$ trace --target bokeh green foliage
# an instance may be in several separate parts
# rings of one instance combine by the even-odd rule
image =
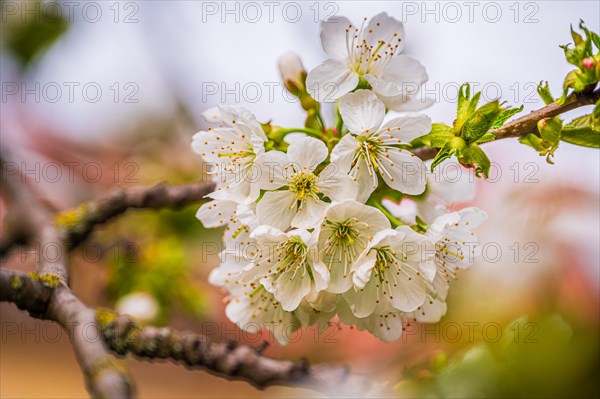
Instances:
[[[21,2],[10,2],[2,7],[2,47],[12,53],[23,69],[33,62],[63,35],[69,27],[69,22],[57,6],[49,7],[40,1],[25,1]]]
[[[600,387],[597,378],[600,367],[600,346],[597,329],[586,326],[573,327],[558,314],[554,314],[532,322],[528,317],[524,316],[508,324],[505,329],[500,340],[494,343],[481,341],[475,342],[463,352],[449,360],[447,355],[441,352],[435,355],[428,364],[406,369],[403,376],[393,389],[398,397],[451,398],[494,398],[511,397],[534,398],[583,398],[600,397]]]

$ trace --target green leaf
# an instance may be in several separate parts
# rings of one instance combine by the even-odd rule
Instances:
[[[502,110],[492,126],[491,129],[497,129],[503,126],[509,118],[522,111],[524,107],[521,104],[521,107],[517,108],[510,108],[504,109]]]
[[[577,145],[594,148],[600,148],[600,117],[590,114],[575,119],[568,124],[564,126],[563,131],[562,129],[560,140]]]
[[[534,134],[530,133],[529,134],[523,137],[519,138],[519,142],[523,144],[531,147],[538,152],[546,151],[544,150],[546,149],[543,144],[543,140],[539,137]]]
[[[463,150],[459,159],[460,163],[466,167],[475,168],[478,178],[482,172],[486,179],[488,178],[491,165],[491,162],[483,150],[475,143],[471,143]]]
[[[462,138],[454,136],[449,140],[446,143],[436,155],[431,166],[431,172],[433,172],[436,166],[453,155],[460,156],[463,150],[466,146],[465,142]]]
[[[547,147],[554,147],[558,145],[560,138],[562,126],[562,121],[557,116],[552,118],[545,118],[540,120],[537,125],[538,129],[543,140],[547,145]]]
[[[454,122],[454,126],[455,132],[460,132],[465,121],[472,115],[476,108],[480,97],[480,91],[474,94],[473,98],[470,98],[470,86],[467,82],[461,86],[459,90],[457,112],[457,117]]]
[[[448,140],[454,137],[454,133],[453,128],[449,126],[441,123],[432,123],[432,129],[430,133],[426,135],[416,139],[413,143],[418,142],[430,147],[443,147]]]
[[[581,35],[574,31],[572,25],[571,26],[571,35],[574,41],[576,46],[580,46],[579,45],[584,43],[584,40]]]
[[[50,11],[50,7],[40,1],[33,1],[28,4],[27,8],[29,15],[17,12],[11,16],[3,13],[2,18],[2,33],[4,37],[3,44],[15,57],[23,68],[34,62],[54,44],[67,30],[69,26],[69,21],[59,11],[57,15]]]
[[[436,155],[432,163],[431,168],[431,172],[433,172],[435,168],[436,167],[442,162],[445,160],[450,158],[455,152],[450,142],[447,142],[440,150]]]
[[[461,133],[461,137],[468,143],[474,142],[480,138],[490,129],[502,111],[497,100],[494,101],[484,105],[475,111],[464,124]]]
[[[546,82],[540,81],[539,85],[537,87],[537,91],[540,96],[546,105],[548,105],[554,102],[554,98],[551,94],[547,80]]]
[[[569,72],[565,78],[563,85],[563,93],[560,99],[559,99],[555,102],[559,105],[563,105],[565,102],[567,97],[568,89],[572,87],[578,79],[577,74],[578,70],[573,70]]]
[[[495,140],[495,136],[493,133],[489,132],[485,134],[475,142],[475,143],[479,144],[489,142]]]

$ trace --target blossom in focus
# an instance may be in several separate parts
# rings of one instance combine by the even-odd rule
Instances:
[[[423,114],[411,114],[393,119],[383,124],[386,111],[385,106],[370,90],[359,90],[345,96],[340,100],[339,107],[343,120],[351,133],[344,136],[331,152],[331,161],[351,175],[358,182],[359,188],[358,201],[365,202],[378,185],[378,175],[380,175],[388,186],[405,194],[418,195],[425,191],[425,164],[410,152],[399,146],[408,144],[414,139],[431,131],[431,119]]]
[[[317,224],[328,204],[324,196],[333,201],[341,201],[347,199],[354,199],[357,194],[357,187],[355,182],[336,165],[330,165],[318,173],[314,170],[328,157],[328,150],[323,142],[311,137],[305,137],[288,146],[287,153],[276,151],[269,151],[256,160],[261,174],[261,179],[256,185],[261,189],[267,191],[257,204],[257,214],[259,223],[269,225],[284,230],[290,226],[300,228],[312,228]]]
[[[208,120],[220,126],[205,131],[201,131],[195,134],[192,139],[192,148],[197,154],[201,155],[205,162],[213,166],[213,170],[209,173],[217,186],[211,197],[215,199],[232,200],[239,202],[252,203],[259,195],[258,187],[252,183],[254,173],[253,166],[256,157],[264,152],[265,134],[260,125],[250,112],[240,107],[227,107],[221,106],[216,110],[212,110],[203,116]]]
[[[427,249],[433,246],[425,236],[415,232],[407,226],[401,226],[395,230],[389,229],[381,231],[376,234],[362,255],[355,263],[355,267],[353,271],[353,282],[355,287],[343,294],[353,314],[360,318],[366,317],[377,311],[377,307],[383,307],[383,311],[392,308],[398,311],[411,312],[415,310],[424,303],[426,296],[426,276],[434,277],[435,269],[432,263],[427,261],[428,254]]]
[[[259,226],[250,236],[257,242],[258,252],[253,262],[246,266],[240,274],[240,283],[259,283],[269,292],[273,294],[276,300],[281,303],[282,308],[287,311],[292,311],[298,308],[302,300],[316,299],[319,292],[327,289],[329,282],[329,272],[323,263],[319,261],[316,252],[316,240],[314,235],[305,230],[295,230],[285,233],[275,228],[268,226]]]
[[[350,92],[359,86],[364,88],[367,84],[377,95],[398,106],[411,99],[406,93],[407,89],[419,87],[429,79],[425,69],[416,59],[400,54],[404,46],[404,28],[402,23],[382,12],[366,23],[366,17],[360,27],[353,25],[346,17],[338,16],[327,19],[321,23],[320,37],[322,46],[329,59],[309,72],[306,83],[308,91],[319,102],[331,102]],[[399,96],[405,97],[399,100]]]
[[[327,291],[334,293],[343,293],[352,287],[352,279],[350,273],[356,260],[366,249],[373,236],[379,231],[390,228],[390,223],[386,216],[377,209],[352,200],[348,200],[331,205],[327,208],[318,232],[318,244],[320,257],[331,273],[331,281]]]

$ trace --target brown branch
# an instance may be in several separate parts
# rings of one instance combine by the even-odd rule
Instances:
[[[557,116],[572,110],[583,106],[595,104],[600,98],[600,89],[593,91],[587,91],[571,94],[563,105],[552,103],[508,123],[498,129],[490,131],[495,135],[495,140],[516,137],[523,137],[530,133],[538,134],[537,129],[537,123],[542,119]],[[412,152],[423,160],[433,159],[438,152],[438,148],[419,148]]]
[[[105,310],[94,311],[81,303],[71,292],[67,286],[59,282],[55,285],[37,277],[4,269],[0,271],[0,301],[11,301],[20,308],[29,312],[33,317],[57,321],[68,331],[74,345],[78,359],[82,363],[91,393],[96,396],[111,397],[123,397],[131,393],[125,374],[119,371],[111,357],[94,347],[110,348],[120,356],[132,355],[145,360],[166,359],[182,363],[189,367],[201,368],[217,376],[245,381],[260,389],[275,385],[286,385],[309,388],[330,394],[362,395],[379,388],[368,379],[350,374],[345,367],[322,365],[309,365],[306,361],[296,362],[269,358],[262,355],[262,347],[256,348],[231,342],[227,343],[214,343],[205,335],[188,332],[178,332],[169,328],[141,327],[131,318]],[[91,325],[98,329],[104,341],[86,340]],[[95,391],[96,387],[104,387],[102,391]]]
[[[32,316],[58,322],[68,333],[79,364],[85,377],[86,385],[91,395],[95,397],[131,397],[131,386],[128,377],[115,363],[103,342],[85,339],[91,329],[99,333],[95,318],[95,312],[84,306],[68,287],[69,273],[67,247],[62,239],[49,211],[26,186],[17,180],[18,173],[6,176],[3,172],[3,186],[10,205],[9,212],[12,222],[8,226],[20,226],[16,235],[23,242],[38,241],[40,246],[38,252],[39,259],[38,272],[27,275],[6,270],[1,270],[0,289],[0,301],[10,300],[21,308],[30,311]],[[6,158],[4,154],[0,158],[0,166],[4,172]],[[57,253],[48,250],[52,246]],[[8,240],[14,243],[18,240]]]
[[[96,226],[104,223],[115,217],[124,213],[129,209],[138,209],[147,208],[158,209],[167,207],[172,208],[177,208],[202,201],[205,196],[214,190],[214,183],[195,182],[184,185],[170,185],[162,183],[147,187],[137,187],[129,189],[116,189],[106,197],[95,201],[85,202],[74,210],[79,212],[76,223],[63,226],[62,234],[69,248],[72,249],[84,241]]]
[[[8,233],[9,239],[3,238],[2,252],[5,256],[17,243],[29,243],[35,238],[44,250],[40,251],[38,269],[40,275],[52,274],[57,276],[68,285],[69,272],[65,254],[65,247],[53,222],[50,212],[22,182],[20,173],[5,173],[6,163],[6,154],[0,154],[0,167],[2,174],[4,192],[10,207],[7,224],[13,230]],[[57,256],[46,249],[54,246],[55,252],[63,256]]]
[[[93,397],[102,398],[126,398],[132,395],[132,387],[128,375],[110,354],[104,342],[96,339],[100,333],[95,315],[95,311],[85,306],[70,290],[68,286],[55,275],[49,275],[41,276],[35,273],[28,274],[2,269],[0,273],[0,301],[7,301],[15,303],[19,308],[26,311],[33,317],[58,322],[68,334],[79,364],[83,372],[88,390]]]

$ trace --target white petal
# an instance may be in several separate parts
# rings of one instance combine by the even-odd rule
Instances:
[[[355,92],[346,94],[340,99],[339,108],[344,123],[352,133],[363,135],[367,136],[377,131],[381,125],[385,116],[385,106],[382,101],[378,99],[376,95],[371,90],[358,90]]]
[[[407,89],[412,89],[421,85],[428,80],[427,72],[421,63],[415,59],[405,55],[400,55],[389,61],[382,73],[377,76],[373,74],[367,74],[363,76],[372,87],[377,94],[388,97],[400,95],[406,92]]]
[[[315,262],[312,266],[314,281],[314,294],[327,289],[330,279],[330,275],[329,271],[325,265],[321,262]]]
[[[228,201],[214,200],[206,203],[201,206],[196,213],[196,217],[201,221],[205,228],[213,228],[222,226],[229,222],[237,207],[237,203],[233,201]]]
[[[288,184],[288,183],[285,177],[284,167],[289,164],[288,157],[285,153],[278,151],[269,151],[256,157],[253,168],[253,185],[260,189],[267,190],[273,190],[279,188]]]
[[[297,165],[305,172],[311,172],[321,163],[327,158],[328,152],[327,147],[324,142],[312,137],[305,137],[295,142],[288,147],[287,154],[289,160],[292,164]]]
[[[416,94],[412,95],[405,92],[399,95],[393,96],[389,96],[378,95],[378,98],[383,101],[387,109],[399,112],[412,112],[421,111],[429,107],[435,103],[435,99],[431,97],[428,97],[422,94]]]
[[[328,203],[321,200],[316,200],[312,198],[308,198],[299,208],[298,206],[297,212],[292,221],[291,222],[291,226],[299,228],[312,228],[319,222],[328,206]]]
[[[476,228],[480,226],[488,218],[487,213],[478,208],[474,207],[470,207],[459,210],[458,213],[461,217],[460,221],[460,225],[465,228],[471,230]]]
[[[385,182],[392,188],[405,194],[416,195],[423,193],[426,186],[426,175],[425,166],[422,160],[407,151],[390,147],[386,157],[380,157],[381,163],[388,173],[380,172]]]
[[[308,91],[314,99],[320,102],[334,102],[340,97],[356,88],[359,82],[359,78],[357,74],[350,69],[345,61],[331,60],[327,60],[309,72],[306,81],[306,86]]]
[[[349,176],[347,174],[341,173],[337,169],[337,165],[333,164],[329,164],[319,175],[317,185],[321,192],[331,199],[333,201],[354,200],[358,193],[358,184]]]
[[[387,312],[385,313],[375,313],[364,319],[360,319],[359,323],[357,323],[357,328],[360,330],[366,330],[385,342],[391,342],[397,340],[402,334],[403,330],[402,317],[402,313],[398,312]]]
[[[394,18],[389,16],[384,11],[371,19],[364,31],[364,37],[368,44],[374,48],[377,48],[381,41],[392,46],[399,45],[395,53],[399,53],[402,49],[404,45],[404,28],[402,23]]]
[[[406,316],[412,317],[418,321],[424,323],[436,323],[440,321],[442,317],[446,314],[447,306],[445,302],[439,299],[427,298],[423,305],[409,315]]]
[[[269,225],[284,230],[290,226],[292,220],[296,214],[296,200],[293,194],[286,190],[273,192],[267,192],[257,204],[257,217],[259,223]]]
[[[357,288],[351,289],[342,294],[353,314],[357,317],[366,317],[373,313],[377,305],[378,294],[377,293],[378,289],[375,281],[371,280],[361,289]]]
[[[366,162],[361,158],[351,172],[355,180],[358,184],[358,194],[356,200],[365,203],[369,198],[372,192],[376,189],[378,184],[378,180],[376,175],[372,175],[367,166]]]
[[[414,113],[410,113],[401,117],[395,118],[385,123],[381,130],[380,136],[387,139],[386,135],[390,134],[394,138],[402,140],[403,145],[409,143],[416,138],[429,133],[432,128],[431,118],[424,114]]]
[[[389,272],[385,275],[390,279],[386,287],[388,293],[387,298],[390,303],[398,310],[408,312],[413,311],[424,303],[426,296],[426,286],[424,281],[421,277],[417,275],[415,270],[404,264],[400,266],[403,270],[398,276],[395,272]]]
[[[347,43],[346,39],[347,35],[346,29],[348,29],[351,23],[346,17],[340,16],[335,16],[321,22],[320,31],[320,36],[322,48],[330,58],[342,60],[348,57]]]
[[[283,309],[290,312],[298,308],[301,302],[311,291],[311,283],[308,273],[303,277],[300,270],[295,277],[293,271],[288,271],[280,275],[275,282],[275,289],[273,293],[276,299],[280,302]]]
[[[370,280],[372,276],[372,271],[375,265],[376,261],[376,253],[372,251],[367,254],[364,254],[358,258],[352,268],[353,274],[352,281],[355,286],[360,289],[364,288],[365,286]]]
[[[353,135],[347,133],[336,145],[332,150],[330,159],[331,163],[335,165],[341,173],[348,173],[351,169],[354,156],[360,145]]]

